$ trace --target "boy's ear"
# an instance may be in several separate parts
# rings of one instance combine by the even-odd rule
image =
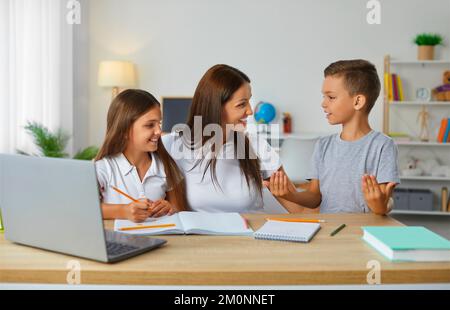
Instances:
[[[366,97],[363,95],[356,95],[354,98],[354,109],[358,111],[362,111],[366,104]]]

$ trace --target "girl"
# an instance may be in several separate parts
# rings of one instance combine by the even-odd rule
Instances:
[[[225,65],[216,65],[209,69],[200,81],[194,95],[187,125],[181,132],[175,132],[162,138],[164,144],[183,172],[186,180],[187,201],[190,208],[196,211],[249,213],[250,212],[262,212],[262,182],[281,167],[278,155],[265,140],[245,133],[247,118],[253,114],[250,104],[251,92],[250,79],[242,72],[235,68]]]
[[[135,222],[141,222],[150,217],[156,217],[173,214],[186,208],[184,180],[174,161],[167,152],[160,140],[161,134],[161,112],[159,102],[149,93],[142,90],[130,89],[122,92],[114,99],[109,109],[107,119],[107,128],[105,140],[95,160],[98,181],[102,198],[102,211],[104,219],[128,219]],[[115,191],[112,187],[115,187],[140,201],[134,202]]]

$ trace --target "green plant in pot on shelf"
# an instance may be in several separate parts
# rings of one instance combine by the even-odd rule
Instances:
[[[434,54],[435,46],[438,45],[442,45],[443,38],[438,34],[426,33],[421,33],[423,34],[418,34],[414,39],[414,43],[419,46],[418,47],[418,60],[433,60],[434,58]]]
[[[63,158],[67,158],[69,155],[66,153],[64,151],[70,138],[70,136],[60,129],[55,133],[50,132],[45,126],[36,122],[28,122],[24,128],[33,138],[35,143],[39,150],[41,156],[50,157]],[[86,160],[91,160],[95,157],[98,152],[98,147],[94,146],[89,146],[75,154],[73,159]],[[18,154],[30,155],[21,150],[17,150]]]

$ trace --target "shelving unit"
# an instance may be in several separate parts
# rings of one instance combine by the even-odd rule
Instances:
[[[450,61],[442,60],[390,60],[390,64],[396,65],[394,64],[401,64],[419,65],[423,65],[432,64],[430,65],[437,64],[435,65],[449,64],[450,66]],[[386,56],[389,57],[389,55]]]
[[[421,61],[392,59],[388,54],[384,59],[384,73],[389,74],[393,71],[401,76],[404,88],[405,101],[389,101],[388,90],[384,89],[383,106],[383,131],[386,135],[392,132],[405,132],[416,138],[411,141],[395,141],[399,150],[400,171],[405,167],[401,165],[409,157],[424,159],[435,158],[443,165],[450,165],[450,143],[440,143],[436,141],[438,126],[442,117],[450,117],[450,101],[420,101],[414,100],[415,88],[422,87],[433,88],[441,84],[442,71],[450,70],[450,61],[444,60]],[[421,176],[401,176],[401,183],[400,188],[430,189],[433,193],[433,208],[436,212],[441,210],[441,190],[444,186],[450,189],[450,177],[438,177],[427,175]],[[430,140],[426,142],[418,140],[419,124],[417,120],[417,114],[422,108],[431,115],[430,128]]]
[[[417,106],[450,106],[450,102],[444,101],[390,101],[390,105],[393,106],[400,106],[398,107],[407,106],[412,106],[410,105]]]
[[[450,182],[450,178],[446,177],[442,177],[424,176],[403,176],[402,175],[401,180],[405,180],[424,181],[441,181]]]
[[[412,141],[396,141],[396,144],[399,146],[423,146],[430,147],[428,146],[437,147],[446,147],[450,146],[450,143],[446,143],[430,142]]]

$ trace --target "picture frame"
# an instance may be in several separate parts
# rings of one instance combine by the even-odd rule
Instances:
[[[186,96],[162,96],[161,99],[162,123],[162,131],[165,133],[170,133],[174,125],[186,122],[192,101],[192,97]]]

